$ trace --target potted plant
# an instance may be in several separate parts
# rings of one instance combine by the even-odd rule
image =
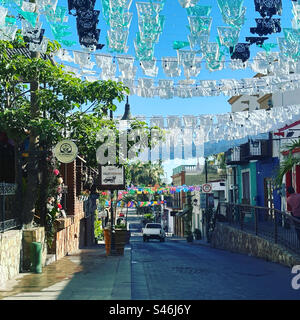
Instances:
[[[115,246],[117,253],[123,255],[124,253],[124,248],[127,243],[129,243],[130,231],[128,231],[126,225],[124,224],[118,224],[120,225],[115,225]]]
[[[202,238],[201,232],[200,229],[196,228],[194,231],[194,235],[196,240],[201,240]]]

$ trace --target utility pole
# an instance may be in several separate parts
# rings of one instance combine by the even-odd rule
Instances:
[[[111,247],[110,254],[113,255],[115,254],[115,237],[114,220],[114,215],[113,202],[114,194],[114,190],[111,190]]]
[[[204,227],[205,225],[203,232],[205,229],[206,236],[207,238],[207,226],[208,220],[207,222],[208,205],[208,193],[205,193],[205,208],[204,213],[205,213],[203,218],[204,222]],[[207,161],[207,157],[205,157],[205,183],[208,183],[208,178]]]
[[[22,214],[22,221],[26,228],[31,226],[33,220],[35,209],[35,201],[37,192],[38,184],[38,176],[39,144],[38,136],[33,127],[30,131],[29,136],[28,158],[27,169],[28,175],[27,188],[24,200]],[[37,75],[36,80],[30,81],[30,113],[32,119],[37,119],[40,113],[38,100],[39,82],[39,73],[37,69]],[[31,59],[40,58],[40,52],[30,52]],[[30,1],[34,3],[36,1]]]
[[[115,234],[114,217],[113,199],[114,197],[114,190],[111,190],[111,242],[110,255],[114,255],[116,254],[115,245]],[[110,120],[113,120],[113,113],[111,109],[110,112]],[[117,192],[118,194],[118,191]],[[117,202],[117,199],[116,200]]]

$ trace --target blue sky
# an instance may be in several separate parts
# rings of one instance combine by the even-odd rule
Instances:
[[[183,115],[214,114],[230,112],[230,106],[227,101],[229,97],[225,96],[209,97],[196,97],[188,99],[176,98],[169,100],[157,98],[144,98],[132,95],[130,99],[131,110],[133,115],[144,115],[147,117],[154,115]],[[165,56],[176,56],[177,52],[172,47],[173,41],[188,41],[188,21],[186,9],[182,8],[177,0],[167,0],[161,15],[165,15],[165,22],[159,43],[155,45],[155,57],[158,60]],[[202,62],[202,69],[197,79],[198,80],[253,77],[254,73],[249,69],[236,71],[227,68],[221,71],[209,72]],[[241,30],[239,42],[245,42],[245,36],[257,36],[250,33],[250,27],[256,27],[255,18],[260,18],[259,13],[254,10],[254,0],[244,0],[244,5],[246,8],[246,20],[244,25]],[[216,0],[199,0],[199,5],[208,5],[212,6],[211,16],[213,20],[210,37],[210,42],[216,42],[217,26],[226,26],[222,19],[220,11]],[[128,41],[129,51],[125,54],[135,56],[133,41],[138,30],[138,20],[136,6],[137,0],[133,0],[130,10],[133,14],[133,18],[130,29],[130,33]],[[292,4],[292,0],[283,0],[283,11],[282,16],[274,16],[280,18],[282,27],[291,27],[291,20],[292,16],[291,12]],[[97,27],[101,29],[100,42],[106,44],[107,25],[103,18],[101,0],[96,0],[95,10],[101,10]],[[68,24],[71,28],[73,35],[66,39],[76,41],[76,44],[65,49],[82,50],[79,44],[76,29],[76,17],[69,15],[69,19]],[[47,23],[43,17],[44,23],[42,27],[46,29],[45,36],[54,39]],[[125,102],[119,104],[115,116],[123,114]],[[159,72],[157,79],[164,79],[166,77],[162,70],[160,61],[158,61]],[[268,43],[276,43],[276,36],[282,36],[283,33],[269,36]],[[58,0],[58,5],[68,7],[67,0]],[[97,54],[105,53],[109,52],[106,45],[102,50],[96,50]],[[251,58],[255,56],[257,50],[254,45],[251,48]],[[143,75],[142,71],[139,67],[137,78],[142,77],[147,77]],[[184,77],[174,78],[175,82],[184,78]],[[138,66],[140,62],[136,61],[134,65]],[[110,53],[113,55],[119,55],[115,53]],[[278,47],[273,50],[277,51]]]
[[[221,95],[216,97],[196,97],[188,99],[176,98],[169,100],[163,100],[159,98],[144,98],[136,96],[131,96],[130,101],[131,109],[133,114],[142,114],[147,116],[156,115],[213,114],[230,112],[231,108],[227,101],[229,97]],[[161,14],[165,15],[166,19],[163,32],[160,38],[160,42],[155,46],[155,55],[158,60],[164,56],[176,56],[176,51],[171,47],[174,40],[187,41],[187,36],[190,32],[187,28],[188,22],[186,9],[182,8],[177,0],[166,0],[166,4]],[[201,71],[197,79],[205,80],[210,79],[237,78],[253,77],[254,73],[250,70],[245,70],[233,71],[228,68],[222,71],[210,72],[206,69],[203,62]],[[250,27],[256,27],[255,18],[260,18],[259,13],[254,10],[254,0],[245,0],[244,5],[246,8],[246,20],[240,35],[239,42],[245,42],[245,36],[257,36],[250,33]],[[210,37],[210,41],[215,42],[217,34],[217,26],[223,26],[227,25],[223,21],[216,0],[200,0],[199,5],[212,5],[212,10],[211,14],[213,20]],[[273,16],[281,19],[281,23],[282,27],[291,27],[291,22],[292,16],[291,11],[292,5],[290,0],[283,0],[283,11],[282,16]],[[133,40],[137,31],[137,17],[135,4],[135,0],[133,0],[130,12],[134,12],[134,17],[131,26],[131,35],[128,42],[130,48],[128,54],[134,55],[133,46]],[[270,36],[266,42],[274,43],[279,33],[274,36]],[[252,51],[251,57],[253,58],[257,50],[254,45],[250,47]],[[123,114],[122,108],[124,104],[122,104],[116,114]],[[160,68],[159,78],[166,78]],[[139,76],[144,77],[141,71]],[[176,80],[181,79],[184,77],[174,79]],[[278,47],[273,50],[277,51]],[[160,66],[160,62],[156,63]],[[101,24],[99,25],[105,27]]]
[[[168,116],[169,115],[189,115],[212,114],[219,114],[226,113],[231,111],[228,101],[229,97],[223,95],[215,97],[196,97],[188,99],[176,98],[168,100],[157,98],[144,98],[132,95],[130,98],[131,111],[133,115],[143,115],[149,118],[154,115]],[[161,14],[165,16],[165,22],[163,31],[160,37],[160,41],[155,47],[155,57],[158,60],[165,56],[176,56],[177,52],[172,47],[173,41],[188,41],[188,21],[186,9],[182,8],[177,0],[166,0],[166,4]],[[209,72],[203,62],[202,70],[196,80],[209,80],[228,78],[251,78],[254,74],[250,69],[234,71],[228,68],[221,71]],[[245,42],[245,36],[257,36],[250,33],[250,28],[256,26],[255,18],[260,18],[259,13],[254,10],[254,0],[244,0],[244,5],[246,8],[246,20],[244,25],[241,30],[239,42]],[[210,37],[210,42],[216,42],[217,26],[226,26],[222,19],[216,0],[200,0],[199,5],[211,5],[212,9],[211,16],[213,20]],[[128,41],[129,51],[125,54],[135,56],[133,41],[138,30],[138,20],[136,8],[136,0],[133,0],[130,10],[133,14],[133,18],[130,29],[130,35]],[[282,0],[283,4],[283,9],[282,16],[274,16],[281,19],[281,27],[291,27],[292,12],[292,0]],[[96,0],[95,9],[101,11],[97,27],[101,29],[100,39],[99,43],[106,43],[107,26],[103,18],[101,0]],[[76,18],[70,15],[68,23],[71,27],[73,34],[67,39],[76,41],[75,45],[65,49],[82,50],[79,44],[76,28]],[[40,19],[44,22],[42,27],[46,29],[45,36],[51,39],[53,39],[49,26],[44,18]],[[118,109],[113,116],[123,115],[125,102],[118,104]],[[270,35],[266,43],[277,43],[276,38],[283,35],[282,32],[280,34]],[[163,79],[167,77],[162,71],[160,60],[157,62],[159,69],[158,79]],[[168,177],[173,166],[185,163],[184,161],[179,161],[168,165]],[[258,49],[253,45],[251,48],[251,55],[250,60],[255,56]],[[68,6],[67,0],[57,0],[60,6]],[[96,53],[109,53],[106,46],[101,50],[97,50]],[[145,77],[139,67],[137,77]],[[173,79],[175,82],[184,78],[183,77]],[[137,60],[134,65],[139,65]],[[278,51],[278,47],[272,50]]]
[[[223,95],[215,97],[196,97],[188,99],[176,98],[168,100],[157,98],[144,98],[133,95],[130,98],[131,111],[133,115],[142,115],[149,117],[156,115],[186,115],[215,114],[226,113],[232,111],[228,102],[229,97]],[[182,8],[177,0],[166,0],[166,4],[161,14],[165,16],[165,22],[163,31],[160,37],[160,41],[155,47],[155,56],[158,61],[164,56],[176,56],[177,52],[172,47],[173,41],[188,41],[189,30],[187,29],[188,21],[186,9]],[[203,62],[201,71],[196,80],[201,80],[231,78],[244,78],[251,77],[255,74],[250,69],[234,71],[228,68],[222,71],[210,72],[206,69]],[[260,18],[259,13],[254,10],[254,0],[245,0],[244,5],[246,8],[246,20],[244,25],[241,30],[239,42],[245,42],[245,36],[257,36],[250,33],[250,28],[256,26],[255,18]],[[200,0],[198,4],[205,5],[212,5],[212,10],[211,14],[213,20],[210,37],[210,42],[215,42],[217,34],[217,27],[226,25],[223,21],[216,1],[208,0]],[[133,14],[133,18],[130,29],[130,34],[128,42],[129,50],[127,54],[135,56],[133,41],[138,30],[137,25],[136,0],[133,0],[130,10]],[[291,22],[292,16],[291,11],[292,5],[290,0],[283,0],[283,12],[281,17],[281,27],[291,27]],[[167,177],[171,177],[172,168],[182,164],[196,164],[196,159],[191,160],[174,160],[166,162],[164,166],[166,171]],[[105,41],[107,26],[104,20],[100,20],[98,26],[101,30],[100,43],[106,43]],[[123,114],[125,102],[119,104],[115,116]],[[268,43],[277,43],[276,36],[282,36],[283,33],[269,36]],[[167,78],[162,71],[161,62],[157,61],[157,65],[161,68],[159,70],[158,79]],[[258,49],[253,45],[251,48],[251,58],[255,56]],[[96,0],[96,8],[102,11],[100,0]],[[107,53],[107,46],[97,53]],[[145,77],[139,67],[138,77]],[[183,77],[174,79],[176,81],[184,78]],[[70,22],[76,18],[70,17]],[[138,66],[138,60],[134,64]],[[203,163],[203,159],[200,159],[200,163]],[[277,51],[278,47],[273,50]]]

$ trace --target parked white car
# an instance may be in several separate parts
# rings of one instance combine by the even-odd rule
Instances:
[[[145,242],[150,240],[148,239],[157,239],[161,241],[159,242],[164,242],[166,236],[161,224],[159,223],[147,223],[145,227],[144,229],[143,227],[143,241]]]

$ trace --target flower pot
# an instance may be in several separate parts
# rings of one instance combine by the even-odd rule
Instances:
[[[128,242],[128,231],[125,229],[115,229],[115,248],[117,253],[121,255],[125,254],[124,253],[124,248],[125,246]]]

